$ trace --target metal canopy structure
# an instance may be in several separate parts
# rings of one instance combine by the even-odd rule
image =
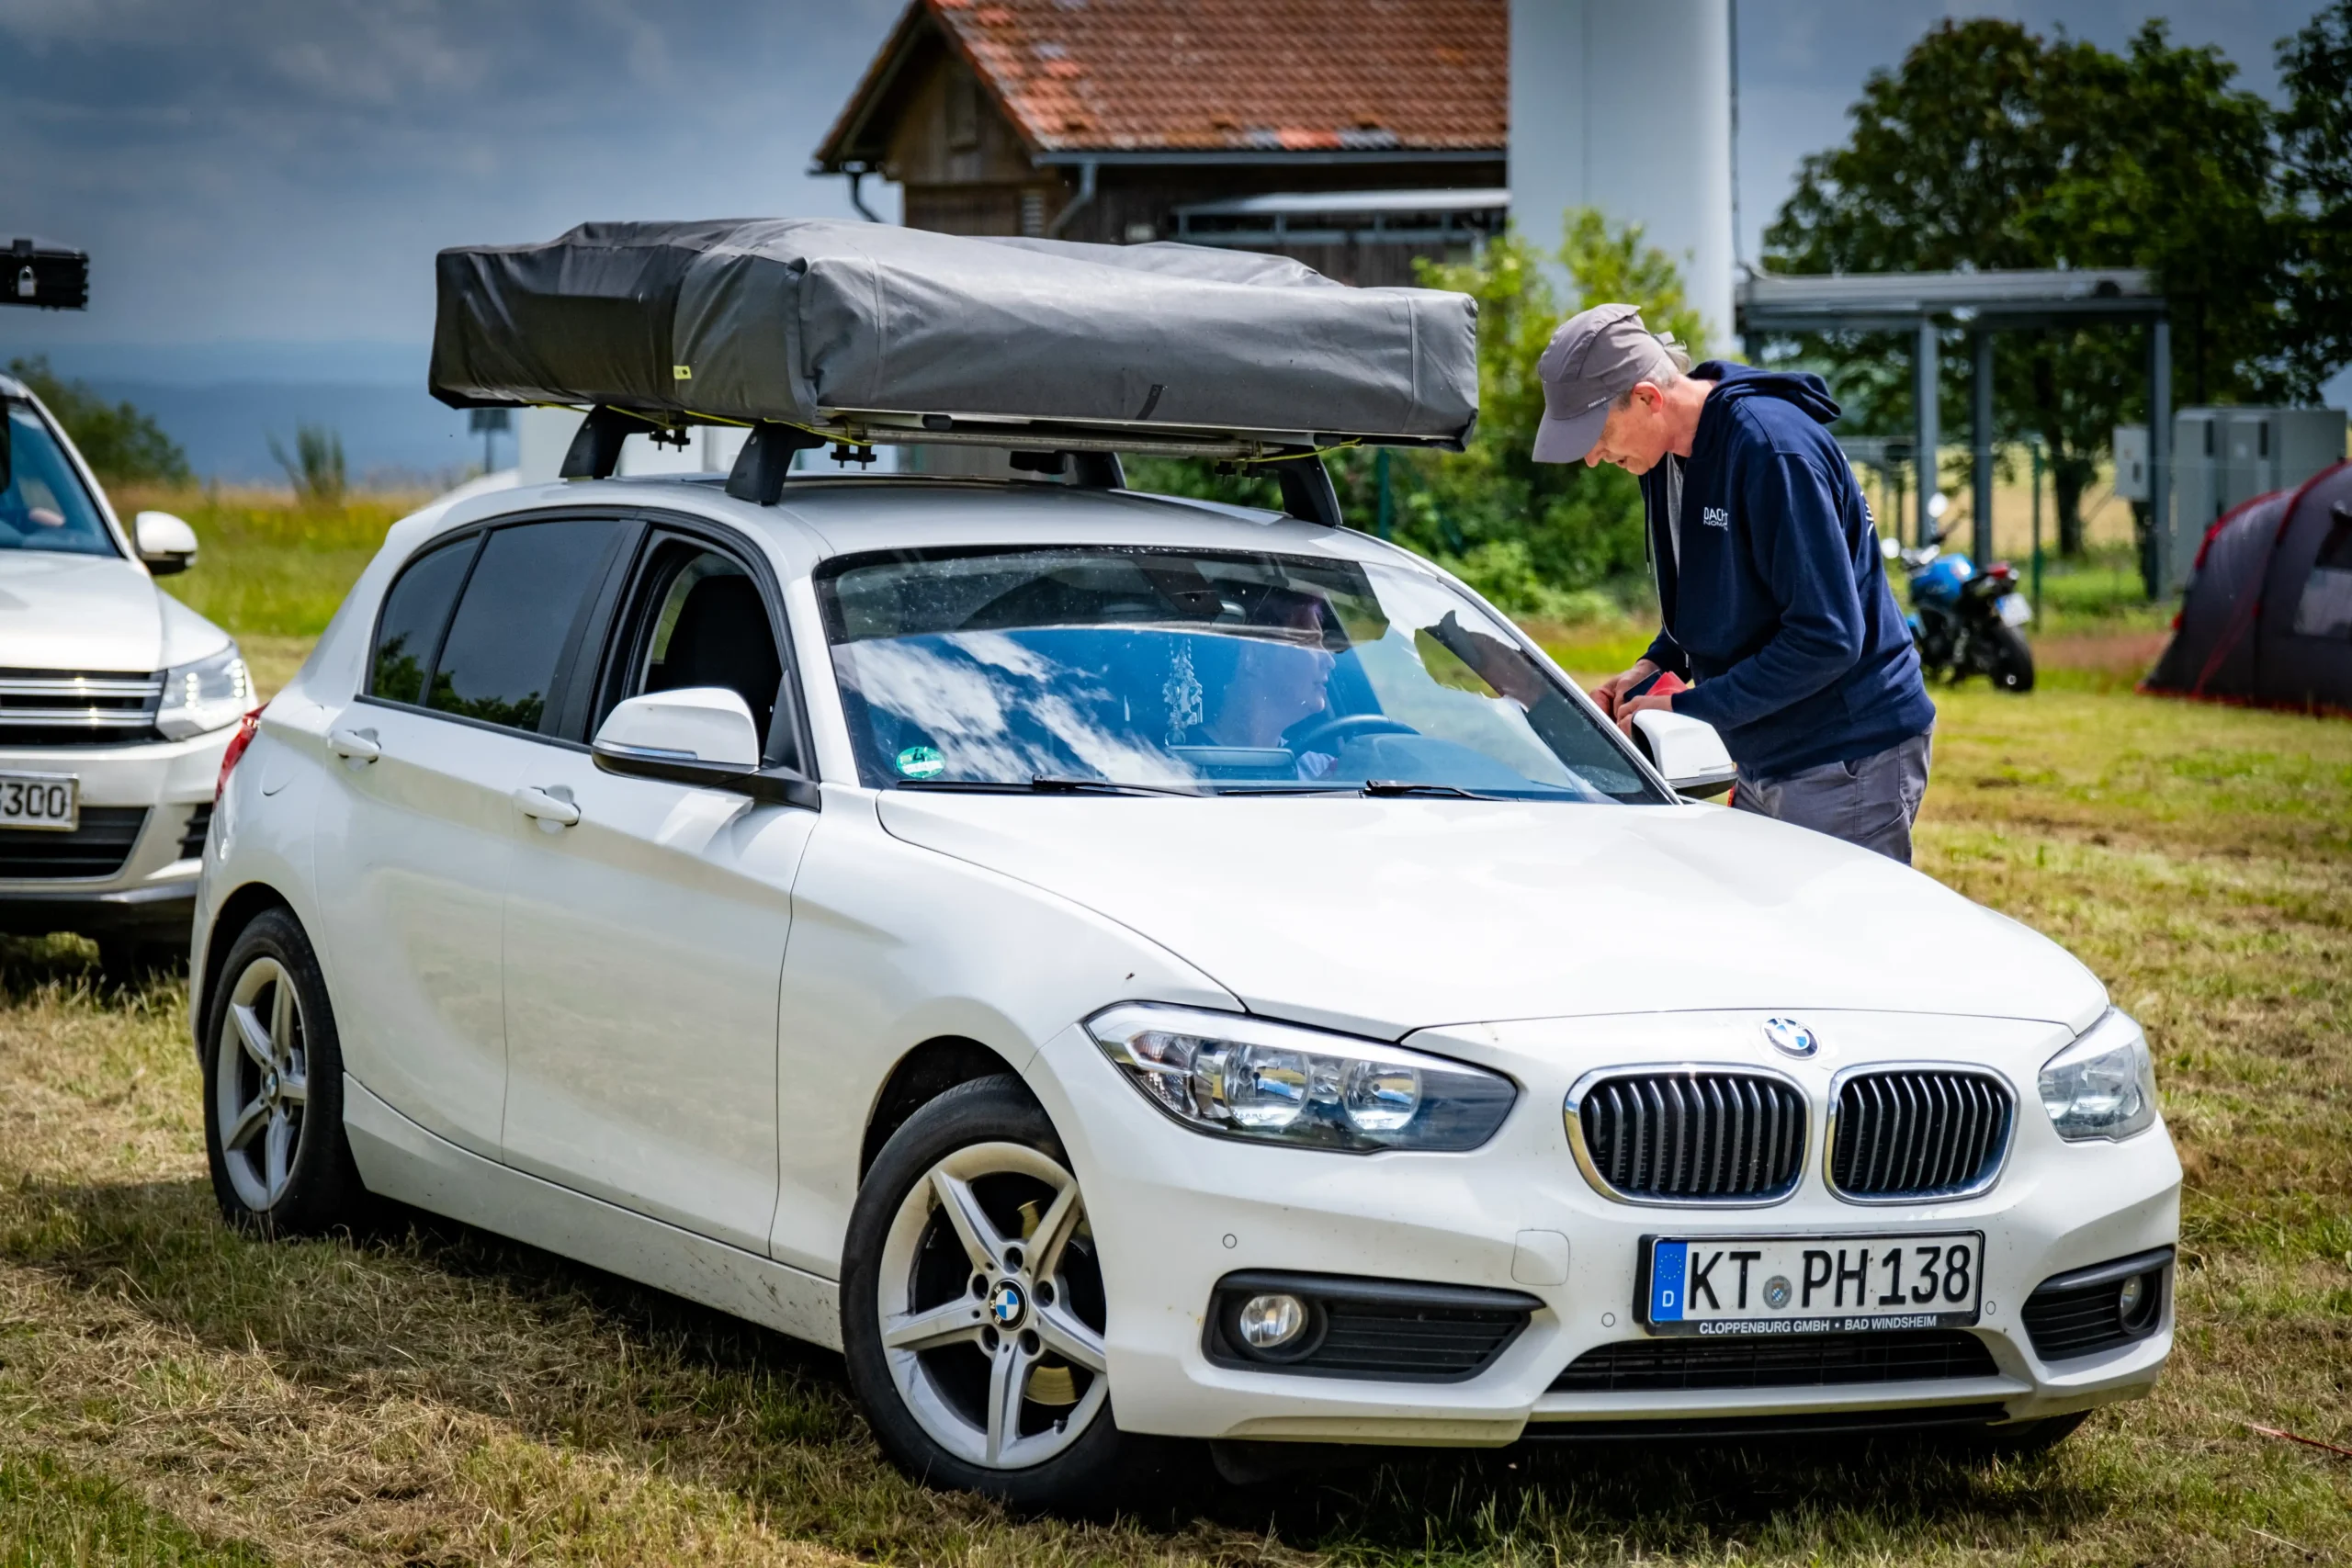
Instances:
[[[1286,244],[1478,244],[1502,231],[1510,203],[1508,188],[1279,193],[1182,205],[1173,209],[1176,240],[1196,244],[1278,248]]]
[[[1750,274],[1737,282],[1736,309],[1739,333],[1751,361],[1763,338],[1804,333],[1901,331],[1913,333],[1916,422],[1913,447],[1918,476],[1915,536],[1924,544],[1933,534],[1928,505],[1937,488],[1939,334],[1949,327],[1965,328],[1970,335],[1974,378],[1971,443],[1973,456],[1973,552],[1981,562],[1992,555],[1992,335],[1996,332],[2106,324],[2148,328],[2151,536],[2158,551],[2167,548],[2172,421],[2169,308],[2143,270],[2047,270],[1794,276]],[[2151,585],[2167,581],[2167,562],[2153,559],[2143,566]]]

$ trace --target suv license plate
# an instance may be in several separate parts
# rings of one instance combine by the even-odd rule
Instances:
[[[75,775],[0,773],[0,828],[72,831],[78,827],[78,779]]]
[[[1981,1231],[1933,1235],[1647,1238],[1643,1298],[1644,1317],[1654,1333],[1668,1335],[1745,1336],[1909,1329],[1969,1325],[1978,1322],[1984,1242]]]

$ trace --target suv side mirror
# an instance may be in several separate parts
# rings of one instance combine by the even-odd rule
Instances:
[[[1702,720],[1653,708],[1634,715],[1633,725],[1634,739],[1645,755],[1678,793],[1692,800],[1708,798],[1727,793],[1736,782],[1736,771],[1716,730]]]
[[[138,554],[154,577],[183,572],[195,563],[198,550],[198,541],[191,526],[181,518],[169,513],[149,510],[137,513],[133,526],[133,542]]]
[[[739,692],[720,687],[692,687],[641,694],[616,705],[599,728],[591,748],[596,766],[604,772],[737,791],[764,801],[819,808],[820,795],[814,782],[786,770],[762,769],[757,729],[748,705]]]

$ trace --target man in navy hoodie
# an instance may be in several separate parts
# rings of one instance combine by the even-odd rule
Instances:
[[[1645,658],[1591,694],[1625,728],[1644,708],[1666,708],[1715,726],[1738,769],[1735,806],[1828,833],[1909,863],[1912,825],[1925,792],[1934,715],[1910,636],[1890,591],[1871,516],[1844,455],[1825,427],[1840,413],[1821,378],[1708,361],[1683,373],[1629,304],[1586,310],[1558,329],[1539,365],[1547,406],[1532,451],[1536,461],[1613,463],[1640,477],[1663,626]],[[1648,689],[1664,671],[1692,682],[1688,690],[1662,695]]]

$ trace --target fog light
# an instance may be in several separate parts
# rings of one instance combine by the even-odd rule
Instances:
[[[1254,1295],[1238,1309],[1237,1326],[1241,1339],[1250,1349],[1263,1351],[1276,1349],[1297,1339],[1306,1331],[1308,1316],[1306,1305],[1298,1297],[1285,1293]]]
[[[2148,1326],[2154,1316],[2157,1299],[2156,1275],[2140,1274],[2126,1279],[2120,1287],[2117,1301],[2119,1323],[2128,1332],[2137,1332]]]

